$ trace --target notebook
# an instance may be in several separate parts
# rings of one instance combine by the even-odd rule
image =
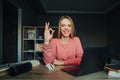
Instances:
[[[79,66],[73,66],[71,67],[67,66],[61,69],[62,71],[66,72],[75,76],[79,76],[91,73],[99,71],[104,70],[105,62],[106,64],[107,54],[108,56],[106,48],[86,48],[84,51],[84,52],[81,63]]]

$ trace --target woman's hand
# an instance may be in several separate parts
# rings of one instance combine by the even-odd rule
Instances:
[[[45,44],[49,44],[49,42],[52,38],[54,33],[54,30],[51,28],[49,28],[49,22],[47,23],[45,23],[45,27],[44,36],[45,41],[44,42]]]
[[[56,66],[64,65],[64,63],[65,62],[61,61],[55,59],[53,63],[53,65],[58,65]]]

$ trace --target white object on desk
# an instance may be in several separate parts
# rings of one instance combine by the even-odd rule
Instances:
[[[55,67],[51,64],[46,64],[45,67],[49,70],[51,71],[54,70]]]

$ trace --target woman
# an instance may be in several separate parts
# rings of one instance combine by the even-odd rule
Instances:
[[[57,38],[53,38],[54,30],[51,28],[49,28],[49,23],[45,23],[45,28],[44,39],[45,39],[43,47],[43,59],[45,63],[46,64],[61,65],[80,65],[81,60],[83,55],[83,51],[81,43],[79,38],[77,37],[75,37],[75,30],[73,20],[68,16],[62,16],[59,21],[58,32],[58,36]]]

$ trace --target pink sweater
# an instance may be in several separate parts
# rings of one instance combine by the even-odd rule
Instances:
[[[81,61],[83,55],[83,51],[80,40],[78,37],[73,37],[75,38],[71,38],[69,42],[66,44],[61,43],[60,39],[56,38],[53,38],[50,42],[50,44],[46,45],[45,43],[43,46],[43,59],[45,63],[46,64],[54,63],[53,62],[54,58],[55,59],[62,61],[64,61],[64,64],[67,65],[79,65]]]

